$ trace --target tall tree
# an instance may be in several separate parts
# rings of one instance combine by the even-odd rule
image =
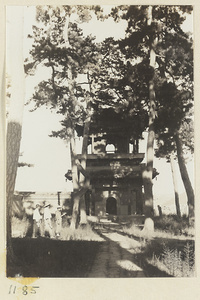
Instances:
[[[187,153],[192,154],[194,145],[194,129],[192,123],[193,123],[192,119],[188,118],[184,118],[180,127],[179,131],[179,138],[177,142],[176,133],[174,135],[174,127],[170,128],[165,126],[164,128],[160,127],[160,129],[157,134],[158,144],[158,148],[156,151],[156,156],[161,157],[166,157],[171,163],[175,194],[175,199],[177,210],[177,214],[180,215],[179,210],[180,210],[178,201],[179,202],[176,184],[177,179],[176,177],[176,173],[174,165],[174,160],[178,158],[178,163],[180,172],[185,188],[188,201],[188,209],[190,219],[194,216],[194,194],[191,182],[188,173],[186,165],[186,161],[185,157]],[[162,123],[164,119],[163,113],[162,116],[160,114],[159,118],[162,118]],[[170,124],[169,119],[167,124]],[[171,124],[174,122],[171,120]]]
[[[190,71],[188,74],[188,69],[182,67],[182,62],[178,58],[178,64],[175,62],[178,55],[178,51],[176,48],[177,43],[173,44],[169,40],[176,40],[176,38],[184,40],[186,39],[185,33],[182,31],[181,26],[185,18],[185,13],[191,13],[192,7],[188,6],[122,6],[114,9],[113,8],[112,15],[116,20],[123,18],[128,21],[127,33],[125,39],[119,42],[122,50],[126,55],[126,57],[131,63],[140,65],[144,74],[144,81],[146,81],[149,92],[148,102],[149,108],[149,131],[147,145],[147,160],[146,169],[144,173],[145,203],[146,219],[152,219],[153,213],[152,175],[153,165],[153,147],[155,135],[155,124],[157,112],[159,109],[159,96],[155,96],[164,82],[169,80],[170,70],[176,70],[177,79],[177,80],[181,81],[184,75],[190,76]],[[153,228],[153,223],[150,222],[152,230]],[[180,100],[185,101],[181,96]],[[182,69],[182,73],[177,71]],[[186,51],[187,53],[188,46],[187,45]],[[176,107],[177,111],[180,108]],[[178,122],[181,122],[180,117]]]
[[[173,151],[177,152],[179,167],[181,175],[185,188],[188,200],[190,218],[194,213],[194,193],[187,170],[185,163],[184,156],[183,143],[189,149],[193,151],[192,139],[191,136],[193,132],[192,124],[191,109],[193,105],[193,56],[192,41],[187,34],[179,35],[181,34],[173,34],[164,38],[169,47],[163,48],[166,56],[158,61],[160,67],[165,74],[165,81],[158,87],[159,91],[158,92],[160,100],[159,103],[159,114],[157,127],[158,135],[164,142],[165,149],[169,151]],[[186,136],[184,138],[184,132]],[[174,50],[172,47],[173,44]]]
[[[132,66],[120,49],[118,41],[116,41],[112,38],[108,38],[100,45],[99,50],[101,52],[102,58],[99,64],[99,68],[93,75],[95,86],[95,92],[96,100],[92,105],[94,112],[92,119],[93,123],[101,124],[101,128],[96,129],[104,132],[108,131],[106,118],[108,118],[107,111],[112,111],[118,115],[120,120],[123,120],[124,124],[126,124],[126,133],[131,140],[142,138],[142,134],[148,124],[148,119],[146,103],[143,99],[146,99],[147,95],[146,89],[142,81],[142,72],[140,72],[140,66],[136,65]],[[140,101],[141,97],[143,101]],[[94,132],[96,133],[94,128]]]
[[[185,163],[185,161],[183,153],[183,147],[179,131],[176,131],[175,136],[175,140],[176,144],[178,161],[181,175],[185,188],[188,200],[189,214],[190,220],[193,216],[194,218],[194,193],[193,189],[188,173]]]
[[[153,15],[152,14],[152,6],[147,7],[147,31],[149,29],[150,34],[149,35],[149,66],[152,73],[151,78],[149,78],[149,124],[147,144],[146,159],[146,169],[143,175],[144,180],[145,202],[145,218],[146,216],[144,228],[145,230],[154,231],[154,226],[152,218],[153,218],[153,191],[152,189],[153,185],[152,181],[153,173],[153,167],[154,147],[155,131],[154,122],[156,115],[156,105],[155,101],[156,99],[154,81],[154,75],[156,64],[156,55],[157,37],[156,32],[152,30]]]
[[[6,188],[7,210],[7,249],[8,259],[12,260],[13,254],[11,239],[12,234],[11,229],[12,208],[12,204],[16,179],[20,147],[22,124],[23,110],[25,97],[24,92],[24,70],[23,66],[24,62],[23,57],[23,7],[9,7],[8,14],[9,21],[8,36],[8,41],[7,45],[9,57],[8,69],[10,65],[10,71],[11,77],[11,97],[9,107],[9,111],[7,123],[6,148],[7,153],[6,158]]]
[[[126,58],[133,64],[140,63],[143,70],[146,74],[145,83],[145,88],[148,89],[149,94],[148,98],[149,114],[149,126],[146,156],[146,168],[143,173],[145,196],[144,210],[146,218],[145,221],[145,230],[153,231],[154,227],[153,220],[153,196],[152,187],[153,167],[154,145],[155,132],[154,123],[156,115],[156,100],[154,82],[154,77],[156,62],[156,49],[158,37],[154,21],[153,12],[153,6],[124,6],[120,8],[125,12],[122,17],[128,20],[127,34],[124,40],[120,42],[121,49],[126,54]],[[113,10],[112,14],[115,18],[118,12]]]
[[[167,114],[163,120],[168,120],[165,129],[168,128],[170,134],[173,139],[177,153],[180,172],[185,188],[188,200],[189,210],[189,215],[192,217],[194,213],[194,193],[187,170],[185,165],[183,149],[182,145],[183,141],[183,135],[181,135],[181,128],[185,122],[189,122],[191,125],[191,118],[188,118],[188,112],[193,105],[193,42],[190,33],[183,32],[181,25],[185,17],[185,13],[191,13],[193,7],[189,6],[179,6],[173,11],[171,7],[162,11],[166,12],[163,19],[163,24],[162,37],[158,46],[159,54],[157,60],[160,70],[160,77],[164,79],[163,87],[165,91],[165,101],[160,100],[161,107],[158,109],[163,116],[163,108]],[[172,14],[173,19],[168,17]],[[173,29],[174,30],[169,30],[168,26]],[[162,87],[160,92],[163,93]],[[173,101],[168,98],[172,97]],[[169,83],[173,83],[170,87]]]
[[[64,119],[61,123],[64,128],[58,132],[53,132],[53,136],[58,136],[64,139],[68,139],[70,143],[72,169],[73,193],[73,199],[74,203],[73,208],[71,227],[76,229],[79,210],[79,205],[80,199],[86,191],[87,180],[83,180],[82,175],[78,177],[78,172],[87,177],[85,169],[86,163],[86,148],[88,137],[91,111],[89,103],[93,100],[91,91],[89,87],[93,84],[90,81],[90,74],[97,68],[98,56],[97,48],[93,41],[95,39],[90,36],[84,37],[82,32],[77,23],[74,19],[76,18],[80,21],[86,21],[90,19],[89,7],[81,6],[71,6],[53,7],[50,6],[46,7],[39,7],[37,11],[37,18],[44,26],[33,27],[33,33],[34,43],[31,52],[33,61],[28,61],[26,65],[28,73],[39,63],[43,65],[51,70],[51,77],[49,80],[40,82],[32,99],[36,102],[36,108],[42,105],[47,105],[54,109],[60,114],[64,115]],[[75,138],[76,128],[80,123],[84,127],[83,146],[83,153],[84,158],[81,163],[77,158]],[[80,76],[82,74],[83,82],[81,81]]]

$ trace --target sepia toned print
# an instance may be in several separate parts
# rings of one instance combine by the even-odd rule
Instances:
[[[193,6],[187,5],[74,5],[54,6],[33,6],[7,7],[7,67],[6,71],[7,135],[6,153],[7,157],[6,192],[7,216],[7,277],[20,278],[28,277],[57,278],[104,278],[195,277],[194,192],[194,125]]]

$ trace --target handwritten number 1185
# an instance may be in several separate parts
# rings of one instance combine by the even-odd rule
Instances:
[[[24,285],[22,288],[22,294],[24,295],[28,295],[29,293],[34,294],[36,294],[36,289],[40,287],[38,286],[30,286]],[[9,290],[9,294],[15,294],[16,292],[16,286],[10,285]]]

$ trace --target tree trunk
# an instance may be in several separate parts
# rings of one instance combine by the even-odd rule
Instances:
[[[70,227],[73,231],[74,230],[77,228],[78,222],[79,208],[79,204],[80,198],[78,194],[79,187],[78,180],[78,172],[77,165],[75,162],[76,153],[75,150],[75,139],[74,134],[73,135],[70,140],[71,161],[72,173],[73,192],[73,204],[72,217]],[[74,133],[74,131],[72,132]]]
[[[78,222],[79,210],[79,206],[80,198],[78,194],[79,189],[78,174],[78,168],[76,162],[76,145],[75,140],[74,125],[71,121],[71,135],[70,142],[71,162],[72,173],[73,193],[73,200],[72,217],[70,227],[73,231],[77,228]],[[68,85],[70,97],[74,107],[76,106],[77,100],[74,94],[74,83],[72,71],[70,65],[68,65]],[[66,18],[66,22],[64,30],[64,34],[63,37],[65,41],[65,46],[66,48],[70,46],[68,36],[69,26],[70,20],[70,16],[69,14]]]
[[[170,156],[170,160],[172,175],[174,188],[175,198],[175,203],[177,215],[180,219],[181,217],[180,205],[179,200],[178,187],[177,180],[177,176],[175,167],[174,156],[172,153]]]
[[[87,154],[88,140],[90,127],[91,119],[90,102],[87,102],[87,117],[85,121],[83,135],[82,154],[82,159],[81,164],[84,170],[86,170]],[[85,196],[84,194],[82,198],[81,196],[80,205],[80,223],[84,224],[87,223],[86,204],[85,200]],[[90,180],[88,176],[86,177],[83,176],[83,174],[80,174],[80,185],[87,189],[89,188],[90,184]],[[91,91],[91,87],[89,81],[89,73],[88,75],[88,82],[90,89],[90,93]]]
[[[84,189],[89,186],[89,182],[88,175],[85,171],[86,169],[86,161],[89,130],[91,118],[90,114],[88,114],[88,117],[85,122],[84,127],[83,141],[82,152],[83,158],[80,165],[78,160],[77,159],[75,141],[75,137],[74,128],[73,131],[73,136],[70,143],[71,147],[71,156],[72,170],[73,192],[73,206],[72,219],[71,228],[73,229],[77,228],[78,222],[78,218],[80,212],[80,223],[85,224],[87,223],[87,219],[85,202],[85,198],[84,194],[80,196],[79,196],[78,192],[81,188]],[[77,101],[75,98],[73,91],[73,82],[72,77],[71,70],[69,67],[69,87],[70,93],[74,103],[75,106]],[[78,177],[78,170],[81,166],[80,173],[79,179]],[[73,128],[73,123],[72,126]]]
[[[149,232],[154,230],[153,215],[153,193],[152,189],[153,185],[152,179],[153,173],[153,169],[154,147],[154,141],[155,137],[154,122],[156,114],[155,96],[154,79],[154,72],[156,61],[155,47],[157,42],[157,40],[151,32],[149,37],[150,45],[150,62],[149,66],[152,71],[152,76],[149,81],[149,126],[147,144],[146,165],[146,169],[143,173],[144,187],[145,196],[144,207],[145,219],[144,230]],[[147,7],[147,24],[151,29],[152,21],[152,6]]]
[[[183,153],[182,142],[179,135],[179,134],[178,130],[174,135],[175,143],[176,141],[177,152],[178,162],[181,176],[186,192],[188,201],[189,217],[190,218],[194,217],[194,193],[190,180],[187,169],[185,163],[185,161]]]
[[[72,176],[73,186],[73,204],[72,219],[70,227],[73,229],[77,228],[78,222],[78,217],[80,212],[80,223],[87,223],[86,209],[85,204],[85,199],[84,194],[81,196],[79,192],[82,187],[83,191],[88,184],[88,179],[86,179],[87,173],[83,174],[86,168],[86,160],[88,140],[90,121],[90,114],[88,114],[88,117],[84,125],[84,131],[82,151],[83,158],[80,165],[76,157],[75,140],[75,136],[73,131],[73,136],[70,143],[71,149]],[[74,84],[75,84],[70,64],[68,67],[68,84],[70,96],[75,109],[77,102],[77,100],[74,94]],[[69,31],[70,14],[66,20],[64,32],[65,46],[69,48],[68,29]],[[78,168],[80,171],[80,175],[78,180]]]
[[[12,243],[11,237],[12,237],[11,227],[12,213],[12,205],[15,186],[20,148],[21,135],[23,114],[24,100],[24,80],[23,57],[23,7],[10,7],[8,11],[9,22],[8,31],[8,40],[7,44],[9,61],[8,64],[8,70],[11,75],[11,95],[7,125],[6,146],[7,155],[6,158],[6,181],[7,219],[7,261],[12,262],[14,258],[13,254]]]
[[[71,124],[71,130],[72,130],[70,142],[71,158],[72,172],[73,192],[73,202],[72,217],[70,227],[73,231],[77,228],[78,224],[79,211],[80,197],[78,194],[79,188],[80,186],[78,176],[78,166],[76,162],[77,159],[75,138],[74,125],[72,121]],[[75,107],[77,103],[77,100],[74,94],[74,81],[72,73],[71,67],[69,64],[68,69],[68,84],[70,96],[75,111]]]
[[[3,45],[1,55],[3,59],[2,60],[2,66],[0,62],[0,78],[1,82],[0,89],[0,93],[1,97],[0,102],[0,109],[1,113],[0,122],[0,143],[1,147],[0,156],[0,192],[1,205],[0,207],[2,208],[1,215],[3,217],[1,220],[1,225],[0,230],[1,240],[0,251],[1,253],[5,253],[5,243],[6,241],[4,241],[5,237],[4,232],[6,224],[4,224],[5,220],[4,209],[6,194],[5,182],[6,174],[5,157],[6,159],[5,146],[6,142],[5,135],[5,114],[6,110],[5,105],[5,93],[6,95],[5,86],[6,86],[5,69],[6,64],[5,57],[5,52],[4,47]],[[3,32],[5,32],[5,17],[1,22]],[[2,256],[3,262],[2,260],[1,265],[2,267],[5,263],[4,256]],[[6,216],[6,220],[8,220],[8,216]],[[7,244],[8,244],[8,238],[7,240]],[[5,268],[3,266],[2,270]],[[3,40],[3,44],[4,46],[4,42]],[[10,238],[11,234],[9,234]]]
[[[82,152],[82,157],[81,164],[84,170],[86,169],[87,150],[88,142],[89,131],[91,118],[90,114],[89,114],[85,122],[84,127],[83,139]],[[82,224],[86,224],[87,222],[86,208],[85,201],[85,195],[83,195],[80,200],[80,223]],[[81,172],[80,177],[80,186],[82,186],[85,188],[89,188],[90,182],[89,178],[86,178]]]

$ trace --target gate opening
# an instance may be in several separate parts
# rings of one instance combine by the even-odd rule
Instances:
[[[115,198],[113,197],[109,197],[106,202],[106,213],[108,213],[110,215],[117,215],[117,202]]]

